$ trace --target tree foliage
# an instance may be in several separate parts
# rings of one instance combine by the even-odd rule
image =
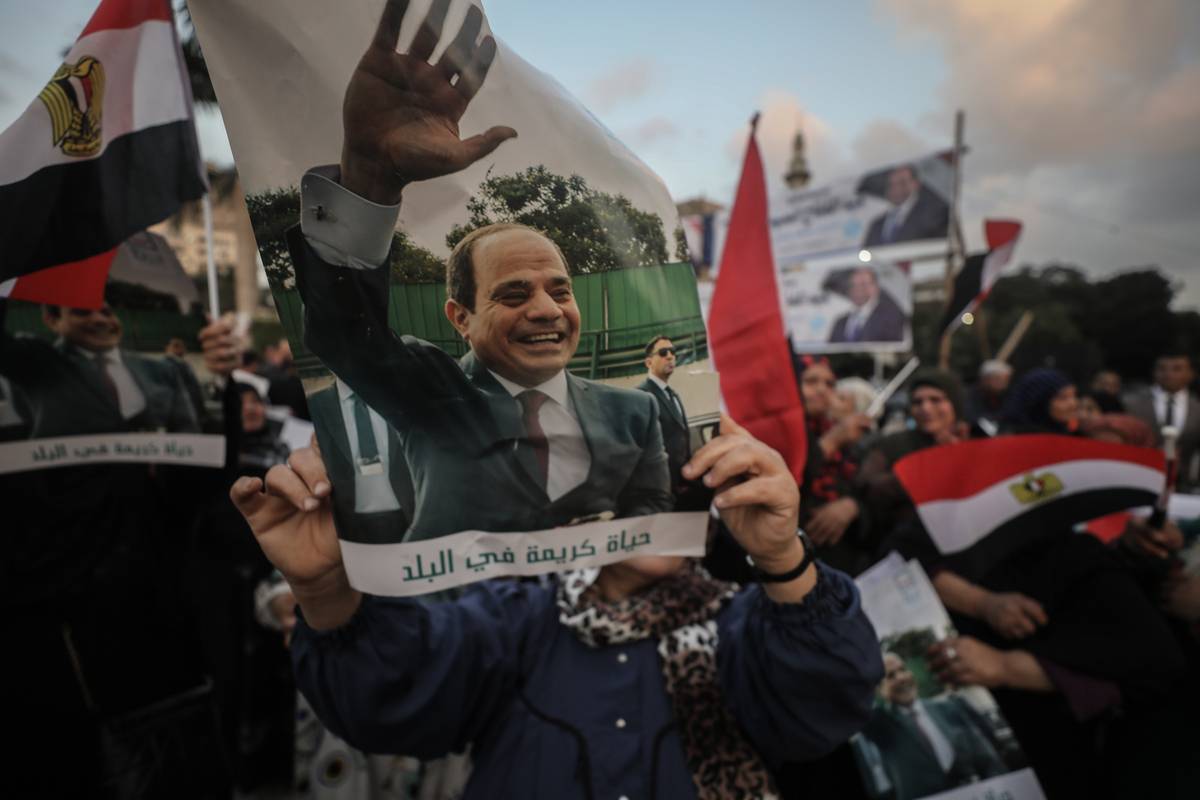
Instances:
[[[928,650],[937,642],[937,637],[930,627],[910,629],[886,638],[881,642],[881,649],[894,653],[901,658],[912,673],[917,686],[919,696],[924,697],[939,694],[943,687],[929,667],[927,657]]]
[[[1200,345],[1200,316],[1193,312],[1173,312],[1169,306],[1178,287],[1155,267],[1145,267],[1093,281],[1078,266],[1051,264],[1036,268],[1028,265],[999,279],[982,308],[985,326],[961,327],[952,339],[951,368],[971,380],[985,356],[979,339],[985,334],[988,354],[996,352],[1027,309],[1035,314],[1033,323],[1010,360],[1018,372],[1037,366],[1056,366],[1081,383],[1101,368],[1112,368],[1128,380],[1147,380],[1156,355],[1168,346],[1179,343],[1194,350]],[[918,354],[927,363],[937,363],[941,306],[937,303],[917,304],[914,316],[914,337]]]
[[[300,218],[300,199],[298,190],[293,188],[271,190],[247,196],[247,205],[265,270],[274,285],[289,289],[295,286],[294,270],[287,247],[286,231],[298,223]],[[439,283],[444,281],[444,262],[431,252],[416,245],[403,233],[394,231],[392,246],[388,255],[391,274],[396,281],[407,283]]]
[[[674,231],[674,260],[677,262],[687,262],[691,260],[690,251],[688,246],[684,229],[681,225],[677,225]]]
[[[608,194],[592,189],[578,174],[566,177],[552,173],[543,166],[535,166],[513,175],[488,177],[468,202],[469,220],[465,225],[455,225],[446,238],[447,246],[452,248],[471,231],[490,224],[509,222],[524,224],[545,232],[562,250],[572,274],[583,274],[666,263],[669,259],[666,239],[661,218],[655,213],[638,210],[625,196]]]
[[[273,285],[285,288],[294,288],[294,272],[288,252],[285,235],[287,230],[298,223],[300,218],[300,198],[297,188],[273,189],[246,197],[247,209],[251,219],[261,259],[268,277]]]
[[[216,107],[217,99],[186,2],[182,1],[177,4],[176,13],[183,22],[184,33],[180,42],[189,79],[194,102],[201,107]]]

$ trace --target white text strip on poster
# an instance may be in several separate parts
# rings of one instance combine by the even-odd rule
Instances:
[[[109,463],[151,463],[211,467],[221,467],[225,462],[225,437],[219,434],[145,433],[111,433],[34,439],[0,444],[0,474],[75,465]]]
[[[411,596],[443,590],[489,578],[537,575],[606,565],[640,555],[660,555],[702,557],[705,552],[708,512],[678,512],[600,521],[533,532],[516,533],[462,532],[425,541],[396,544],[363,544],[340,540],[343,558],[354,588],[369,594],[388,596]]]

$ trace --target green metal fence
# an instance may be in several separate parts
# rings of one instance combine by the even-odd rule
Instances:
[[[648,337],[661,333],[671,338],[680,349],[680,362],[695,361],[707,357],[707,340],[696,292],[694,273],[689,263],[670,264],[576,276],[572,283],[581,314],[581,334],[579,347],[569,369],[583,377],[606,378],[635,374],[644,370],[642,350]],[[396,331],[422,338],[459,357],[467,348],[444,315],[445,287],[440,284],[392,285],[389,300],[389,325]],[[292,342],[297,365],[305,377],[324,373],[318,360],[302,346],[303,314],[297,291],[274,291],[279,317]]]

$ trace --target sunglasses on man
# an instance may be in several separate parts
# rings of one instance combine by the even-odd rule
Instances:
[[[660,357],[665,357],[669,355],[675,355],[677,351],[675,347],[663,347],[656,350],[654,353]]]

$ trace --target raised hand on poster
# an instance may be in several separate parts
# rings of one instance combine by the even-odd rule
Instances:
[[[476,43],[484,19],[478,6],[471,6],[459,31],[436,65],[428,62],[439,41],[450,0],[434,0],[407,53],[396,52],[401,23],[408,9],[408,0],[388,0],[373,39],[356,68],[347,87],[343,108],[344,137],[341,164],[342,183],[347,189],[374,202],[395,206],[406,183],[434,178],[460,171],[495,150],[503,142],[518,135],[511,127],[495,126],[480,134],[462,140],[458,124],[467,107],[483,83],[497,50],[495,40],[489,35]]]

